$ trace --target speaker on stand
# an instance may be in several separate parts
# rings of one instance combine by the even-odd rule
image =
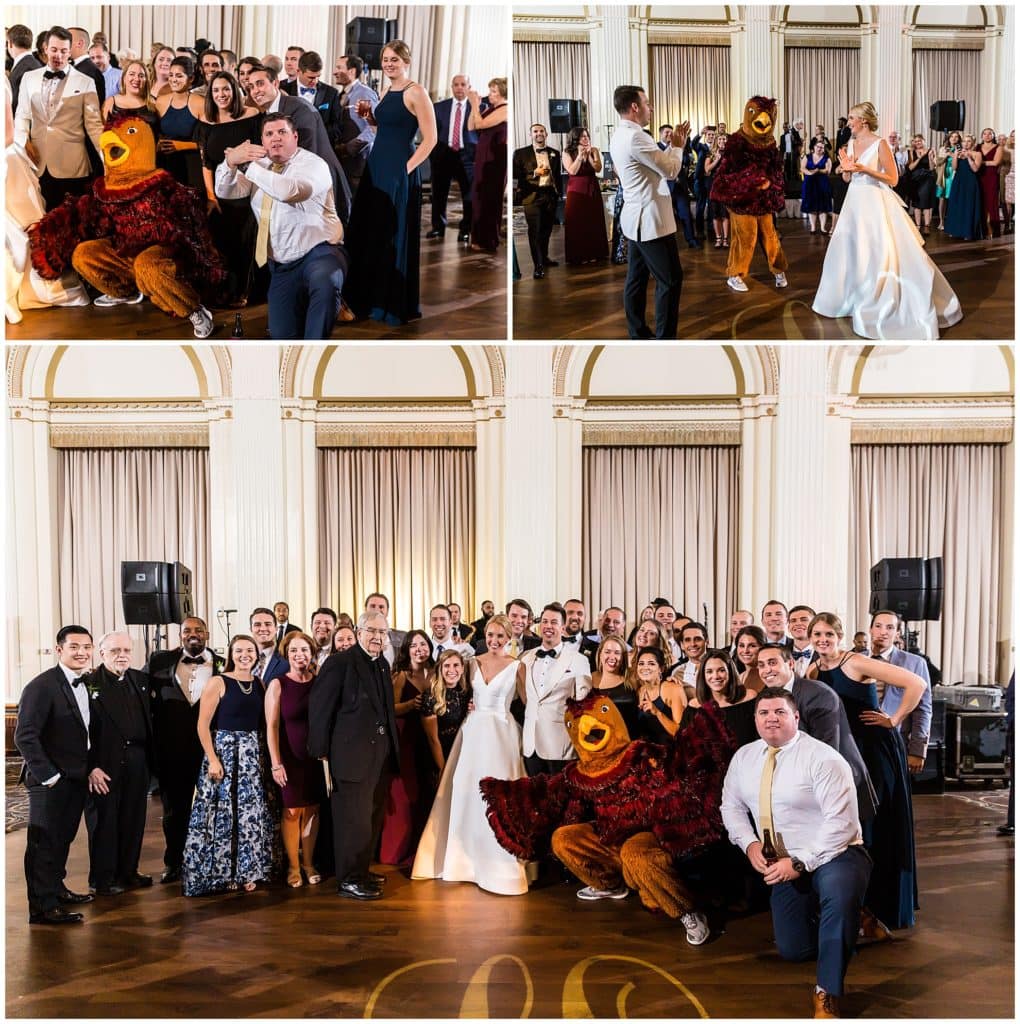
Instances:
[[[185,618],[193,614],[192,587],[192,572],[180,562],[121,561],[121,583],[122,603],[125,625],[144,625],[146,655],[150,653],[149,627],[180,623]],[[154,651],[162,650],[162,631],[156,628]]]

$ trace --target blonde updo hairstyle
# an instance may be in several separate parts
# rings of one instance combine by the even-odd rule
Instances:
[[[395,54],[405,64],[410,65],[411,61],[411,51],[405,42],[401,40],[392,40],[384,45],[383,50],[389,50]]]
[[[876,110],[874,106],[871,102],[865,101],[854,106],[850,109],[850,113],[860,117],[872,132],[877,132],[878,126],[878,119]]]

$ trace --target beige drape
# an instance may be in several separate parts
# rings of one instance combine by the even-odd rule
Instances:
[[[530,124],[539,122],[549,126],[549,100],[555,98],[583,100],[590,104],[591,92],[590,46],[586,43],[566,42],[518,42],[513,43],[513,135],[510,141],[511,150],[531,143]]]
[[[669,44],[664,45],[649,45],[649,98],[653,107],[652,131],[658,139],[657,129],[660,124],[678,124],[685,120],[690,122],[694,134],[707,124],[714,124],[722,118],[732,130],[734,115],[730,93],[730,50],[728,46],[696,46]]]
[[[676,607],[699,621],[703,618],[702,604],[708,604],[710,640],[714,642],[725,635],[729,612],[735,607],[737,582],[740,448],[735,446],[710,447],[586,447],[583,454],[582,593],[593,615],[611,604],[623,607],[631,624],[650,599],[661,595],[672,599]]]
[[[999,624],[1000,588],[1012,582],[1001,575],[1000,554],[1004,531],[1012,530],[1012,524],[1002,521],[1004,445],[853,445],[850,508],[850,607],[856,616],[846,629],[867,628],[870,590],[869,569],[883,557],[943,557],[945,586],[941,621],[921,626],[920,645],[943,672],[944,683],[988,683],[1007,680],[996,674],[996,642],[1010,624]]]
[[[133,49],[147,62],[151,45],[155,42],[162,42],[174,47],[182,45],[194,46],[196,39],[204,38],[221,48],[235,48],[240,35],[242,20],[253,9],[238,5],[218,5],[137,4],[111,5],[102,6],[102,26],[114,50]]]
[[[195,611],[209,622],[209,569],[211,554],[209,528],[209,468],[208,449],[62,449],[59,454],[57,539],[59,571],[59,622],[90,626],[96,642],[104,632],[124,626],[120,584],[120,563],[125,560],[179,561],[192,570]],[[143,664],[142,626],[131,626],[128,631],[135,639],[135,665]],[[177,642],[177,627],[171,627],[171,646]]]
[[[325,603],[357,617],[369,592],[385,592],[391,600],[391,624],[402,629],[428,622],[428,610],[435,604],[456,601],[466,608],[474,608],[475,449],[401,448],[319,449],[320,562],[319,591]]]
[[[815,124],[824,124],[829,140],[835,145],[838,118],[846,116],[850,107],[862,100],[860,94],[860,51],[856,48],[785,47],[785,98],[781,100],[778,116],[780,124],[803,118],[808,142],[812,135]]]
[[[987,125],[980,123],[980,50],[914,49],[912,57],[912,124],[904,126],[912,133],[922,133],[931,145],[938,145],[944,136],[929,129],[930,105],[938,100],[964,100],[966,104],[965,119],[965,130],[980,138],[980,130]]]

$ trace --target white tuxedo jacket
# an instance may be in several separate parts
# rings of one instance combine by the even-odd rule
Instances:
[[[525,669],[526,697],[522,747],[525,756],[537,755],[547,760],[565,760],[576,757],[564,723],[565,703],[568,698],[580,699],[591,690],[591,671],[588,659],[571,647],[564,647],[548,668],[543,685],[539,688],[533,676],[538,648],[527,651],[519,660]]]
[[[39,152],[38,171],[40,177],[46,169],[53,178],[79,178],[88,176],[91,172],[87,146],[90,139],[97,153],[101,153],[100,140],[103,126],[97,91],[93,79],[69,66],[51,118],[48,113],[42,95],[43,78],[46,68],[38,68],[22,76],[15,122],[14,141],[23,148],[29,139]]]
[[[649,241],[675,233],[676,225],[668,182],[675,179],[681,170],[683,149],[670,147],[661,151],[655,140],[633,122],[622,119],[612,137],[610,151],[624,197],[620,221],[622,233],[630,240]]]

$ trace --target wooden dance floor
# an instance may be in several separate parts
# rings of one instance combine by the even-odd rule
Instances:
[[[684,278],[680,309],[679,338],[697,340],[856,340],[849,318],[827,319],[812,312],[811,305],[819,282],[828,236],[809,234],[804,220],[779,218],[778,225],[789,264],[787,289],[777,290],[759,246],[747,280],[748,293],[733,293],[726,284],[727,249],[714,249],[712,241],[700,249],[689,249],[678,233]],[[535,280],[522,216],[516,213],[513,236],[523,278],[513,284],[514,338],[523,339],[599,340],[628,338],[622,298],[627,266],[607,263],[569,267],[563,263],[563,226],[555,227],[549,253],[561,266],[548,269],[545,279]],[[941,333],[946,341],[1014,338],[1014,234],[979,242],[960,242],[935,231],[926,240],[926,247],[960,299],[964,314],[963,321]],[[649,287],[647,319],[654,330],[654,280]]]
[[[158,885],[162,847],[158,799],[152,799],[141,868],[157,876],[156,886],[86,905],[84,925],[29,927],[22,865],[25,829],[6,834],[6,1010],[9,1017],[522,1017],[777,1018],[810,1016],[813,964],[784,964],[775,953],[767,912],[713,923],[713,939],[698,948],[687,945],[680,923],[644,911],[635,899],[588,904],[576,900],[575,887],[556,880],[519,897],[494,897],[467,883],[412,882],[391,868],[383,901],[361,904],[336,897],[333,882],[293,891],[279,886],[255,893],[184,899],[178,886]],[[1012,1018],[1014,1002],[1014,843],[993,830],[1004,818],[1005,793],[970,789],[965,795],[917,796],[915,808],[921,907],[917,926],[900,940],[864,947],[850,966],[844,1016],[876,1018]],[[73,847],[67,882],[74,891],[86,891],[87,851],[83,827]]]
[[[456,230],[448,230],[443,240],[425,240],[424,236],[430,225],[430,208],[426,205],[423,211],[421,250],[421,292],[422,318],[402,327],[391,327],[372,320],[336,324],[331,340],[337,342],[395,341],[421,339],[480,340],[504,340],[507,335],[507,265],[505,248],[495,255],[470,251],[470,247],[456,241]],[[11,342],[115,339],[144,340],[167,339],[195,341],[190,322],[169,317],[146,300],[140,304],[102,309],[94,307],[49,308],[25,311],[21,325],[7,324],[7,337]],[[245,341],[264,341],[267,336],[267,307],[264,303],[241,310]],[[212,308],[215,328],[207,343],[230,342],[236,311]],[[459,207],[450,204],[451,223],[459,221]]]

